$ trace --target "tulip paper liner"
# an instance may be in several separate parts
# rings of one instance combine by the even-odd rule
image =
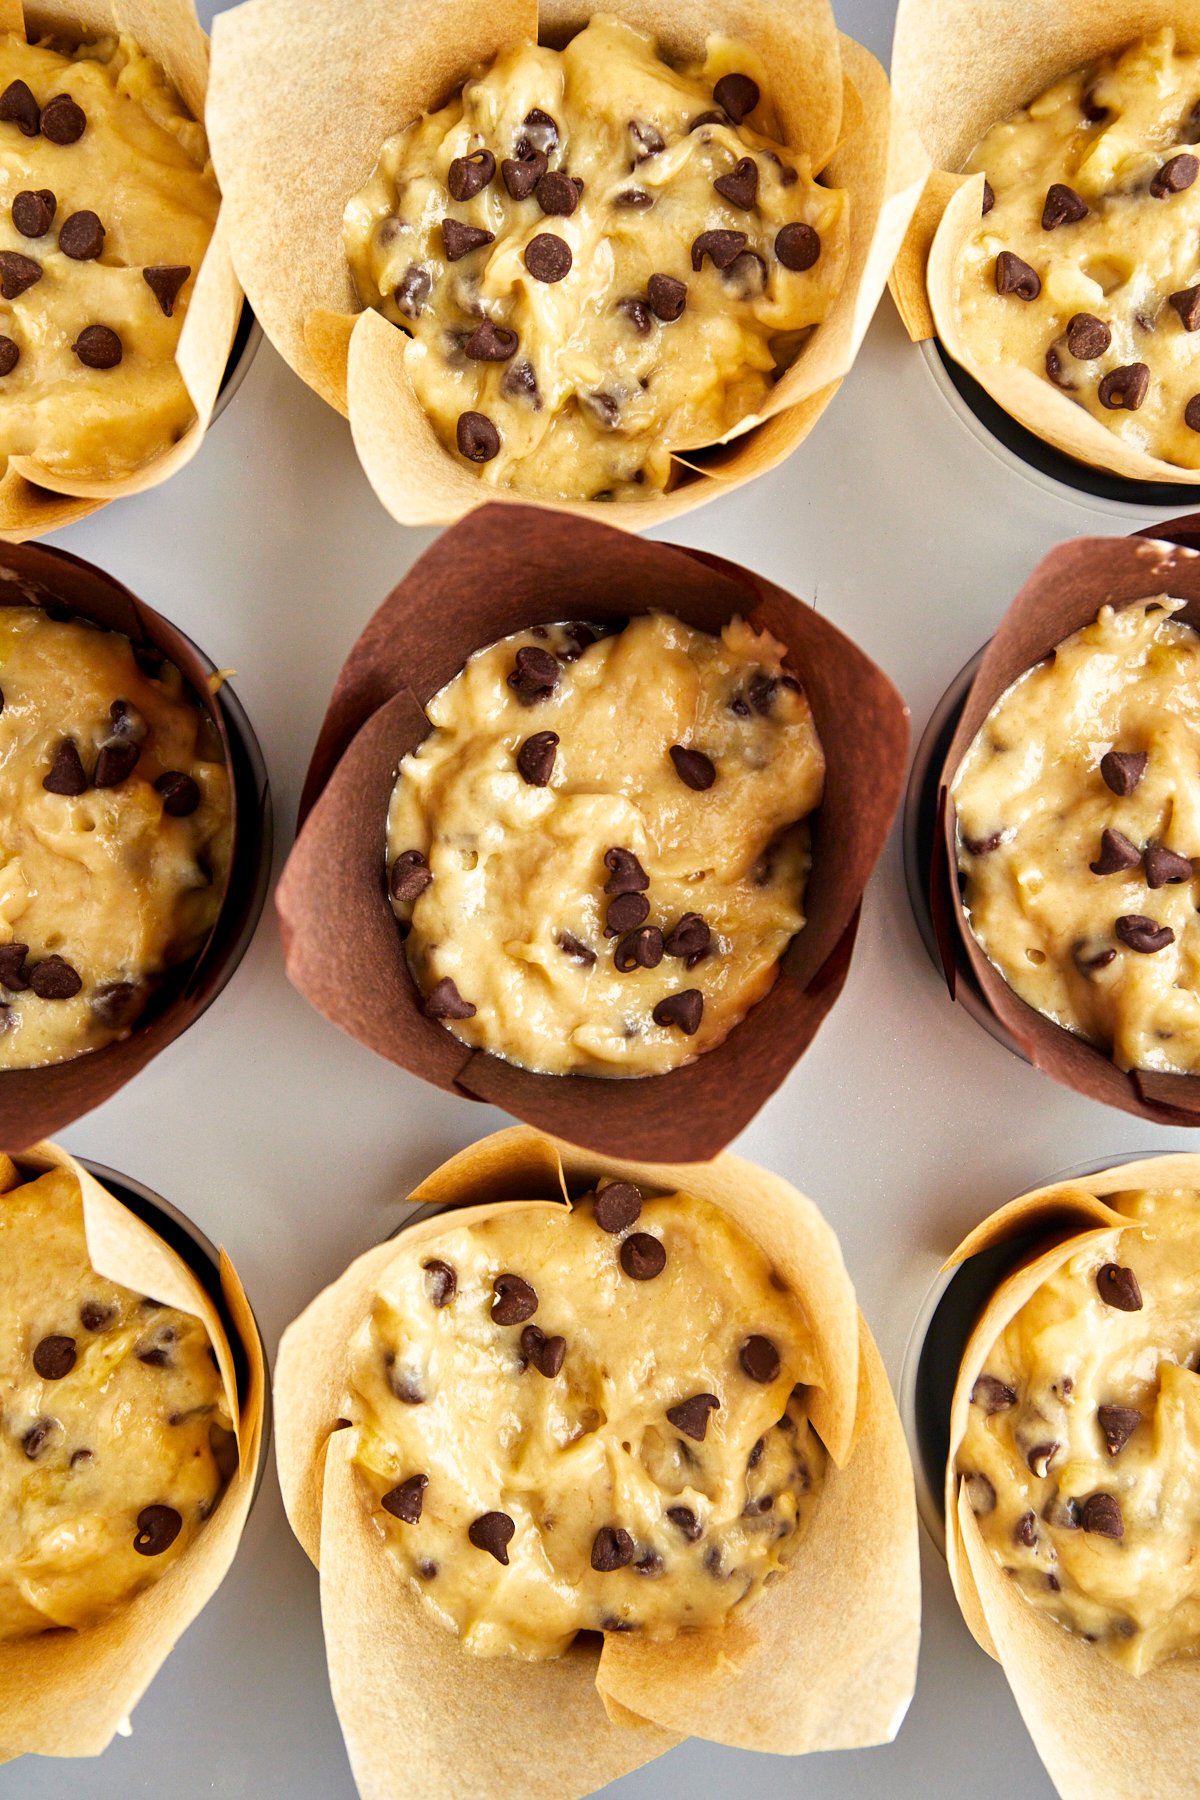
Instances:
[[[1035,1241],[1035,1249],[999,1286],[977,1322],[963,1356],[953,1398],[945,1493],[947,1560],[956,1595],[968,1625],[981,1647],[1001,1663],[1034,1744],[1063,1800],[1191,1800],[1200,1788],[1200,1718],[1196,1707],[1200,1664],[1189,1658],[1163,1663],[1140,1677],[1132,1675],[1028,1603],[986,1547],[953,1464],[966,1427],[972,1387],[999,1335],[1038,1286],[1087,1245],[1135,1224],[1106,1203],[1106,1196],[1136,1189],[1200,1188],[1200,1155],[1176,1154],[1151,1158],[1031,1192],[1007,1204],[976,1228],[953,1254],[947,1267],[1009,1240]]]
[[[0,1143],[13,1152],[53,1133],[109,1098],[198,1017],[223,985],[244,948],[262,900],[262,864],[267,845],[265,781],[234,752],[223,710],[210,686],[210,667],[185,635],[105,572],[67,553],[33,544],[0,547],[0,605],[31,605],[68,610],[72,615],[126,635],[134,645],[157,650],[179,669],[194,700],[204,709],[219,735],[230,774],[232,829],[230,860],[217,921],[197,956],[167,976],[143,1017],[126,1038],[49,1067],[0,1071]]]
[[[98,1755],[121,1728],[175,1644],[219,1587],[235,1556],[254,1495],[264,1424],[266,1367],[256,1325],[238,1275],[223,1251],[219,1261],[220,1296],[241,1352],[240,1361],[214,1298],[174,1250],[65,1152],[47,1142],[10,1161],[0,1153],[0,1208],[3,1192],[54,1167],[70,1172],[79,1183],[90,1263],[99,1275],[200,1319],[213,1345],[238,1443],[238,1466],[213,1512],[186,1551],[159,1579],[97,1625],[74,1631],[52,1631],[0,1645],[0,1762],[26,1754],[72,1757]]]
[[[457,525],[425,553],[370,621],[338,678],[309,770],[301,806],[301,829],[277,891],[288,977],[310,1002],[349,1035],[445,1090],[492,1102],[531,1123],[593,1148],[677,1161],[713,1155],[748,1122],[807,1046],[843,987],[864,886],[882,848],[899,799],[907,741],[907,711],[887,678],[829,622],[772,584],[725,561],[539,509],[490,506]],[[475,651],[523,627],[563,619],[620,620],[650,610],[669,611],[702,630],[717,631],[736,613],[780,639],[807,692],[827,761],[824,799],[813,818],[813,865],[805,897],[806,924],[786,950],[773,986],[720,1045],[671,1073],[630,1079],[538,1074],[466,1046],[423,1014],[385,888],[385,821],[398,763],[429,731],[423,707]]]
[[[349,415],[358,455],[382,503],[403,524],[449,523],[487,499],[521,501],[518,491],[489,488],[441,443],[410,385],[405,335],[373,310],[361,310],[342,246],[343,208],[368,177],[386,140],[510,46],[539,38],[561,45],[590,15],[573,0],[462,0],[426,7],[409,0],[249,0],[217,18],[207,125],[225,198],[234,262],[266,333],[294,370],[329,403]],[[606,507],[608,517],[634,531],[678,515],[778,464],[809,433],[854,361],[921,190],[928,163],[911,133],[894,120],[884,71],[862,47],[837,33],[828,0],[743,0],[722,10],[698,0],[606,0],[605,10],[654,35],[669,55],[702,59],[707,35],[723,30],[747,43],[772,73],[772,98],[787,142],[810,153],[827,182],[849,193],[849,261],[842,286],[827,316],[773,388],[766,406],[731,430],[722,450],[684,456],[673,491]],[[562,509],[591,516],[599,502],[561,501]]]
[[[930,875],[931,908],[944,972],[952,998],[956,989],[956,941],[985,1000],[1020,1052],[1039,1068],[1073,1090],[1161,1125],[1200,1127],[1200,1076],[1118,1069],[1106,1052],[1034,1010],[1013,991],[973,935],[957,889],[956,812],[950,790],[956,772],[991,708],[1011,684],[1110,604],[1118,608],[1165,593],[1186,601],[1177,620],[1200,629],[1200,556],[1189,547],[1138,536],[1073,540],[1055,548],[1038,565],[1013,602],[989,645],[969,690],[939,776],[938,817]]]
[[[362,1800],[396,1794],[564,1800],[596,1789],[693,1734],[728,1744],[792,1754],[890,1741],[914,1691],[920,1605],[915,1500],[902,1429],[871,1334],[859,1312],[836,1239],[814,1205],[781,1179],[727,1154],[705,1165],[676,1166],[601,1159],[516,1126],[454,1156],[408,1198],[460,1210],[421,1219],[358,1259],[284,1332],[274,1394],[280,1483],[293,1529],[320,1570],[323,1620],[334,1697]],[[681,1191],[716,1205],[761,1247],[794,1293],[814,1338],[827,1379],[810,1393],[813,1423],[832,1459],[821,1502],[786,1572],[725,1624],[656,1642],[631,1633],[578,1641],[563,1658],[536,1663],[472,1656],[414,1594],[378,1535],[339,1428],[348,1382],[348,1346],[389,1266],[418,1255],[441,1234],[515,1204],[536,1211],[587,1191],[602,1176],[634,1181],[647,1192]]]
[[[118,477],[76,477],[46,467],[34,456],[12,456],[0,465],[0,541],[22,543],[81,519],[108,501],[144,491],[167,479],[196,453],[212,416],[239,323],[243,298],[229,254],[222,210],[195,281],[175,359],[198,416],[181,439],[139,469]],[[21,0],[0,0],[0,29],[76,43],[122,32],[158,63],[195,120],[203,121],[208,74],[208,42],[196,18],[193,0],[34,0],[22,10]]]
[[[1182,48],[1200,49],[1200,19],[1189,0],[961,0],[899,0],[892,63],[895,106],[919,135],[934,166],[889,280],[892,293],[912,341],[937,337],[944,349],[1012,418],[1065,455],[1131,480],[1195,485],[1198,471],[1159,459],[1125,442],[1038,374],[1021,367],[977,360],[961,332],[955,315],[954,296],[963,247],[980,224],[983,174],[962,174],[962,165],[986,132],[1057,79],[1158,27],[1172,25]]]

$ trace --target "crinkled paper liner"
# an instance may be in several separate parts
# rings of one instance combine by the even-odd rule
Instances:
[[[408,1198],[463,1210],[421,1220],[356,1260],[287,1330],[280,1345],[275,1388],[276,1455],[289,1520],[320,1572],[323,1620],[333,1695],[362,1800],[388,1800],[395,1794],[561,1800],[593,1791],[691,1735],[742,1747],[792,1754],[891,1741],[904,1715],[915,1684],[920,1599],[913,1481],[899,1419],[872,1337],[858,1310],[835,1237],[812,1203],[779,1178],[727,1154],[706,1165],[677,1166],[599,1159],[519,1126],[489,1137],[452,1158]],[[578,1642],[564,1657],[536,1664],[470,1656],[413,1592],[378,1535],[338,1426],[349,1380],[348,1347],[389,1267],[421,1253],[444,1233],[519,1203],[534,1211],[584,1191],[602,1176],[635,1181],[648,1192],[683,1191],[719,1207],[764,1250],[794,1292],[811,1330],[826,1375],[810,1396],[812,1421],[832,1459],[820,1504],[787,1572],[726,1625],[656,1642],[630,1634]]]
[[[100,1624],[77,1631],[53,1631],[0,1646],[0,1763],[24,1754],[73,1757],[98,1755],[121,1728],[175,1644],[218,1588],[233,1562],[253,1498],[263,1430],[267,1374],[260,1339],[241,1282],[223,1250],[220,1259],[221,1294],[244,1356],[245,1388],[239,1391],[234,1351],[216,1305],[194,1273],[166,1243],[65,1152],[47,1142],[18,1157],[16,1167],[0,1153],[0,1193],[53,1167],[68,1171],[79,1182],[90,1263],[99,1275],[199,1318],[213,1345],[238,1443],[239,1465],[212,1515],[187,1550],[153,1584]]]
[[[975,1327],[963,1356],[953,1399],[945,1494],[947,1562],[964,1618],[981,1647],[1000,1663],[1039,1754],[1063,1800],[1191,1800],[1200,1790],[1200,1663],[1180,1660],[1163,1664],[1141,1677],[1131,1675],[1030,1605],[987,1549],[953,1464],[966,1427],[971,1391],[997,1338],[1036,1288],[1095,1237],[1132,1224],[1104,1202],[1107,1195],[1135,1189],[1200,1188],[1200,1155],[1177,1154],[1155,1157],[1034,1191],[1007,1204],[972,1232],[951,1257],[949,1267],[1006,1240],[1037,1240],[1029,1259],[999,1285]]]
[[[530,1123],[596,1149],[672,1161],[712,1156],[745,1125],[807,1047],[838,995],[847,973],[864,887],[885,841],[899,799],[907,748],[907,709],[887,678],[829,622],[773,584],[719,558],[645,540],[545,509],[488,506],[451,529],[418,561],[368,624],[339,676],[312,760],[301,804],[301,829],[276,892],[288,977],[313,1005],[347,1034],[444,1090],[492,1102]],[[520,628],[564,618],[618,620],[658,608],[714,632],[737,613],[781,640],[810,700],[827,762],[824,800],[813,817],[813,866],[804,900],[807,923],[785,952],[774,986],[720,1044],[683,1068],[634,1080],[539,1074],[466,1046],[423,1013],[385,887],[385,825],[397,766],[429,731],[423,707],[475,651]]]
[[[373,310],[360,310],[342,243],[345,201],[368,179],[385,140],[514,43],[542,38],[560,44],[589,17],[573,0],[456,0],[456,4],[422,5],[416,0],[249,0],[216,20],[207,123],[222,187],[234,261],[264,329],[291,367],[330,404],[348,413],[362,465],[384,506],[403,524],[449,523],[486,499],[521,502],[520,492],[489,489],[441,444],[408,379],[405,335]],[[812,154],[814,167],[849,194],[849,260],[841,291],[760,414],[741,421],[718,454],[706,453],[700,474],[669,491],[605,508],[613,522],[635,531],[682,513],[780,463],[811,430],[852,364],[921,191],[928,163],[913,134],[894,119],[885,72],[861,46],[837,33],[828,0],[734,0],[716,11],[703,0],[605,0],[605,10],[652,34],[673,55],[702,59],[707,35],[719,30],[749,43],[772,72],[772,96],[787,142]],[[589,517],[599,503],[562,501],[559,508]]]

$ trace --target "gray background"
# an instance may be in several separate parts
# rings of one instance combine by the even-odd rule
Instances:
[[[810,1053],[735,1146],[809,1192],[831,1221],[895,1382],[909,1332],[943,1256],[985,1211],[1067,1165],[1128,1150],[1181,1148],[1176,1135],[1072,1096],[1021,1064],[950,1004],[926,959],[906,902],[897,829],[872,883],[848,987]],[[210,1012],[122,1093],[62,1136],[68,1146],[149,1182],[230,1248],[273,1350],[283,1326],[349,1259],[393,1228],[404,1192],[441,1160],[506,1118],[422,1086],[327,1026],[285,983],[274,916],[268,911],[242,968]],[[1067,536],[1128,531],[1146,519],[1069,497],[1003,464],[954,412],[885,297],[855,370],[810,439],[779,470],[675,523],[663,535],[745,561],[828,614],[892,675],[912,708],[914,734],[1043,551]],[[195,461],[164,488],[110,509],[51,540],[107,568],[193,635],[220,665],[232,666],[270,766],[284,850],[304,768],[337,669],[361,625],[434,534],[396,526],[377,503],[356,461],[347,427],[264,345],[239,393]],[[168,1662],[135,1714],[133,1734],[87,1768],[31,1757],[0,1771],[2,1800],[46,1800],[80,1790],[95,1800],[151,1795],[353,1800],[354,1791],[326,1681],[315,1575],[287,1528],[271,1472],[230,1578]],[[926,1623],[916,1699],[894,1746],[787,1761],[691,1742],[616,1785],[623,1799],[801,1794],[821,1800],[968,1793],[976,1800],[1052,1795],[1002,1678],[962,1625],[941,1560],[923,1537]],[[894,0],[837,0],[839,24],[887,61]]]

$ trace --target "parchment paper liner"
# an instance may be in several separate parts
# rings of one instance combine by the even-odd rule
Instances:
[[[191,691],[213,721],[224,748],[231,775],[232,835],[230,862],[217,922],[197,957],[173,977],[126,1039],[48,1068],[0,1071],[0,1142],[14,1152],[62,1128],[110,1097],[201,1014],[228,978],[244,950],[263,898],[263,855],[269,857],[267,791],[230,740],[225,711],[209,689],[209,666],[184,634],[105,572],[63,551],[27,544],[0,546],[0,605],[18,603],[67,606],[72,613],[162,652],[182,673]]]
[[[891,290],[911,339],[918,342],[936,335],[945,350],[1018,422],[1065,455],[1134,480],[1196,485],[1200,472],[1154,457],[1125,442],[1040,376],[1024,368],[977,361],[964,339],[954,315],[953,293],[963,246],[980,222],[983,175],[963,175],[960,167],[987,130],[1042,91],[1051,81],[1160,27],[1173,24],[1181,49],[1200,49],[1200,17],[1190,0],[899,0],[891,71],[896,106],[920,136],[934,166],[890,277]]]
[[[442,1796],[512,1795],[547,1800],[588,1793],[692,1734],[743,1747],[794,1754],[891,1740],[912,1697],[919,1632],[919,1587],[913,1482],[900,1423],[874,1342],[857,1306],[835,1237],[812,1203],[779,1178],[727,1154],[704,1165],[675,1166],[603,1159],[518,1126],[489,1137],[449,1160],[408,1198],[463,1209],[452,1221],[441,1215],[421,1220],[356,1260],[284,1333],[277,1361],[275,1415],[278,1466],[288,1519],[321,1573],[322,1608],[332,1687],[356,1780],[365,1800],[406,1792]],[[577,1643],[565,1658],[537,1665],[468,1656],[415,1596],[378,1538],[337,1426],[347,1386],[347,1348],[386,1268],[445,1233],[522,1198],[535,1211],[606,1176],[637,1181],[649,1192],[681,1190],[719,1206],[764,1249],[803,1305],[827,1371],[827,1385],[813,1396],[813,1422],[832,1457],[826,1488],[807,1534],[786,1574],[766,1588],[743,1618],[659,1645],[631,1634]]]
[[[341,241],[344,203],[367,180],[386,138],[444,98],[472,72],[515,42],[537,37],[560,44],[587,21],[591,9],[566,0],[464,0],[428,7],[409,0],[251,0],[216,19],[207,123],[223,191],[233,259],[266,333],[296,373],[348,417],[362,464],[383,505],[403,524],[449,523],[488,499],[521,502],[521,494],[489,490],[440,441],[410,386],[403,334],[372,310],[360,311]],[[730,432],[724,450],[683,458],[701,473],[670,491],[605,507],[613,522],[634,531],[680,514],[778,464],[808,434],[852,364],[919,195],[928,164],[913,135],[893,118],[886,75],[864,48],[837,33],[828,0],[732,0],[715,10],[703,0],[605,0],[604,9],[655,35],[670,54],[702,59],[707,34],[723,31],[750,44],[772,73],[771,96],[790,144],[813,151],[815,166],[850,195],[848,268],[839,296],[761,412]],[[564,501],[553,504],[588,517],[600,502]]]
[[[1141,1677],[1132,1676],[1031,1606],[987,1551],[967,1498],[954,1473],[954,1460],[966,1426],[971,1388],[999,1334],[1038,1285],[1099,1233],[1133,1223],[1105,1203],[1105,1196],[1132,1189],[1200,1188],[1200,1155],[1175,1154],[1155,1157],[1027,1193],[999,1210],[973,1231],[951,1256],[948,1267],[998,1243],[1035,1234],[1042,1240],[1037,1250],[997,1288],[967,1344],[955,1389],[945,1490],[947,1562],[965,1620],[982,1648],[1001,1663],[1034,1744],[1063,1800],[1192,1800],[1200,1787],[1200,1728],[1197,1707],[1200,1662],[1185,1660],[1164,1664]]]
[[[955,933],[987,1005],[1030,1062],[1073,1090],[1161,1125],[1200,1127],[1200,1076],[1119,1070],[1106,1053],[1036,1012],[1011,989],[973,936],[959,897],[955,838],[957,814],[949,790],[955,774],[983,720],[1006,688],[1071,634],[1092,621],[1103,604],[1125,605],[1166,592],[1187,602],[1177,619],[1200,629],[1200,556],[1191,548],[1142,537],[1076,539],[1056,547],[1040,563],[1017,595],[989,644],[968,693],[939,777],[938,818],[930,877],[931,911],[950,996],[956,994]]]
[[[101,1753],[126,1720],[177,1641],[219,1587],[234,1559],[254,1494],[266,1392],[266,1371],[260,1339],[240,1279],[223,1250],[220,1255],[221,1295],[240,1342],[247,1378],[240,1392],[234,1352],[217,1307],[197,1277],[163,1239],[103,1187],[66,1152],[46,1142],[18,1157],[18,1173],[28,1179],[54,1166],[69,1171],[79,1182],[90,1261],[98,1274],[199,1318],[213,1343],[238,1444],[239,1465],[213,1513],[189,1547],[156,1582],[99,1625],[76,1631],[57,1631],[0,1645],[0,1763],[26,1753],[70,1758]],[[12,1185],[12,1163],[0,1153],[0,1193]]]
[[[0,458],[0,540],[18,544],[86,517],[107,501],[155,487],[191,459],[199,447],[211,417],[234,340],[243,297],[228,253],[223,208],[194,284],[175,359],[196,411],[196,420],[179,441],[133,473],[116,478],[76,477],[46,467],[33,457]],[[21,0],[0,0],[0,31],[28,31],[32,37],[53,36],[76,42],[122,31],[162,67],[194,118],[203,121],[208,73],[208,42],[196,18],[193,0],[39,0],[22,10]]]
[[[489,506],[445,533],[418,561],[367,625],[338,678],[308,773],[301,804],[301,830],[276,892],[287,972],[294,985],[333,1023],[386,1057],[446,1090],[497,1104],[526,1121],[597,1149],[667,1160],[711,1156],[744,1126],[806,1048],[841,989],[849,963],[863,889],[885,840],[900,796],[907,743],[907,711],[887,678],[826,620],[776,586],[720,558],[657,543],[543,509]],[[685,1068],[639,1080],[541,1075],[468,1048],[423,1015],[384,887],[384,823],[398,763],[428,732],[423,704],[481,647],[524,626],[563,618],[624,618],[657,607],[712,631],[738,612],[788,645],[790,665],[805,683],[827,759],[825,798],[814,818],[814,863],[804,903],[808,921],[784,955],[776,984],[722,1043]]]

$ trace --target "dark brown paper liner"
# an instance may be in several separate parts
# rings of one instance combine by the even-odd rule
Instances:
[[[1141,535],[1123,539],[1099,538],[1073,540],[1057,547],[1038,565],[1013,602],[990,643],[968,692],[939,776],[939,829],[935,838],[930,890],[935,930],[949,992],[955,994],[955,937],[964,952],[976,983],[993,1014],[1032,1064],[1077,1092],[1161,1125],[1200,1127],[1200,1076],[1119,1070],[1104,1051],[1077,1037],[1033,1009],[1010,988],[971,933],[957,887],[956,810],[950,790],[955,774],[980,726],[1004,690],[1069,636],[1091,622],[1106,602],[1118,608],[1165,593],[1187,602],[1176,618],[1200,630],[1200,556],[1184,544]],[[1171,532],[1192,530],[1200,542],[1200,514],[1163,528]]]
[[[828,621],[773,584],[731,563],[547,510],[507,503],[483,507],[443,534],[392,593],[365,629],[338,678],[305,783],[298,837],[277,891],[287,971],[296,988],[333,1023],[382,1055],[444,1089],[497,1104],[529,1123],[594,1150],[662,1161],[700,1160],[714,1155],[744,1127],[806,1049],[841,990],[849,965],[862,893],[886,838],[899,800],[908,738],[907,709],[886,676]],[[635,1080],[537,1074],[467,1047],[422,1013],[384,885],[384,827],[398,763],[429,730],[422,705],[461,669],[471,653],[519,629],[564,618],[617,619],[662,609],[703,630],[718,631],[736,612],[785,643],[790,665],[804,682],[827,760],[824,800],[813,818],[813,866],[805,901],[808,922],[783,955],[778,981],[726,1040],[684,1068]]]
[[[220,735],[231,777],[232,831],[230,862],[218,918],[203,947],[126,1039],[50,1067],[0,1072],[0,1145],[14,1153],[48,1137],[109,1098],[200,1015],[227,980],[245,948],[262,903],[271,843],[265,774],[244,745],[230,735],[225,712],[209,689],[210,666],[184,634],[105,572],[67,553],[34,544],[0,545],[0,603],[65,607],[80,617],[162,653],[178,669]]]

